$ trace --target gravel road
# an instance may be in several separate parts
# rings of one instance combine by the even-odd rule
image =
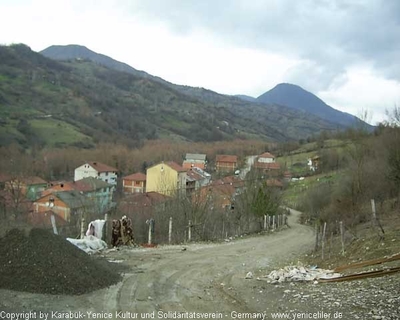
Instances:
[[[323,309],[316,305],[304,303],[308,296],[302,290],[314,290],[311,286],[302,284],[271,285],[264,278],[274,267],[297,262],[297,258],[312,248],[314,237],[311,229],[296,222],[300,213],[293,210],[288,222],[291,227],[278,232],[255,236],[219,244],[192,244],[184,246],[169,246],[147,249],[124,249],[116,251],[111,250],[105,253],[106,258],[126,266],[123,281],[111,287],[79,296],[43,295],[0,290],[0,310],[47,312],[50,318],[66,318],[66,314],[61,315],[53,312],[82,311],[84,319],[94,319],[95,313],[98,318],[126,319],[151,317],[158,318],[176,317],[178,312],[188,312],[187,317],[219,316],[225,319],[254,318],[261,319],[270,319],[273,312],[288,311],[318,312]],[[252,272],[253,279],[245,279],[247,272]],[[75,314],[72,318],[77,318],[80,314]],[[296,299],[297,290],[299,294]]]

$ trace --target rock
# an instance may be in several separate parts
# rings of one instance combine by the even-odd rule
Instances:
[[[253,273],[252,272],[248,272],[245,277],[245,279],[253,279]]]

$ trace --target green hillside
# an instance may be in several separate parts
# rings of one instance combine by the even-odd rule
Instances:
[[[170,86],[148,78],[114,70],[85,59],[77,59],[61,62],[49,59],[33,51],[26,45],[0,46],[0,145],[6,145],[15,142],[27,147],[33,144],[52,146],[74,145],[82,147],[90,147],[99,142],[111,142],[135,146],[147,139],[165,139],[195,141],[209,141],[230,140],[236,138],[258,138],[275,141],[305,138],[322,130],[336,130],[335,125],[314,116],[286,108],[247,102],[235,97],[221,95],[205,89],[185,87],[181,90],[176,90]]]

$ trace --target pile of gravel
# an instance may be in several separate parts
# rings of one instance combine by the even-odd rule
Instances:
[[[85,293],[109,286],[118,282],[121,277],[115,269],[116,265],[103,260],[89,256],[63,238],[41,229],[32,229],[28,234],[18,229],[13,229],[0,239],[0,288],[38,293],[74,295]]]

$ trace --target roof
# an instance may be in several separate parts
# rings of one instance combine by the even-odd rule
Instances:
[[[155,192],[148,192],[146,193],[135,193],[130,195],[126,197],[119,203],[118,210],[124,214],[128,214],[134,211],[135,207],[147,207],[151,208],[152,206],[166,202],[170,198],[162,194]]]
[[[102,163],[95,161],[87,162],[87,164],[88,164],[96,170],[96,171],[101,172],[115,172],[119,171],[117,169]]]
[[[213,186],[226,185],[230,185],[236,188],[244,187],[244,181],[240,179],[236,176],[226,176],[228,177],[224,177],[218,180],[213,181],[211,184]]]
[[[65,203],[68,207],[72,209],[84,207],[87,202],[87,200],[80,192],[73,190],[71,191],[66,191],[58,192],[54,193],[57,198],[58,198]]]
[[[268,152],[264,152],[263,154],[259,155],[258,159],[259,158],[275,158],[275,156]]]
[[[209,180],[211,179],[211,175],[205,171],[200,168],[194,167],[187,171],[187,175],[190,179],[188,180],[194,180],[198,181],[199,180],[203,180],[207,179]]]
[[[30,177],[21,177],[16,179],[23,183],[25,183],[27,185],[33,185],[46,184],[47,186],[47,181],[37,176],[32,176]]]
[[[170,162],[166,162],[165,164],[172,168],[174,170],[178,172],[186,172],[187,170],[183,168],[183,167],[172,161],[168,161]]]
[[[75,190],[85,192],[95,191],[104,188],[111,187],[112,185],[105,182],[99,179],[92,177],[88,177],[80,180],[75,181],[71,183],[70,181],[69,185]]]
[[[140,173],[136,173],[123,177],[123,180],[138,181],[146,181],[146,175],[142,173],[138,172]]]
[[[237,156],[235,155],[217,155],[216,158],[216,162],[226,162],[237,163]]]
[[[267,186],[272,187],[278,187],[283,188],[283,184],[280,180],[276,179],[268,179],[266,183],[267,183]]]
[[[199,154],[187,153],[185,157],[185,160],[188,161],[194,160],[197,161],[206,161],[206,155],[204,154]]]
[[[72,182],[62,181],[58,182],[55,182],[51,183],[51,187],[48,188],[43,191],[42,192],[42,196],[57,192],[74,190]]]
[[[187,181],[197,181],[205,179],[204,177],[197,173],[191,170],[188,170],[187,173]]]

